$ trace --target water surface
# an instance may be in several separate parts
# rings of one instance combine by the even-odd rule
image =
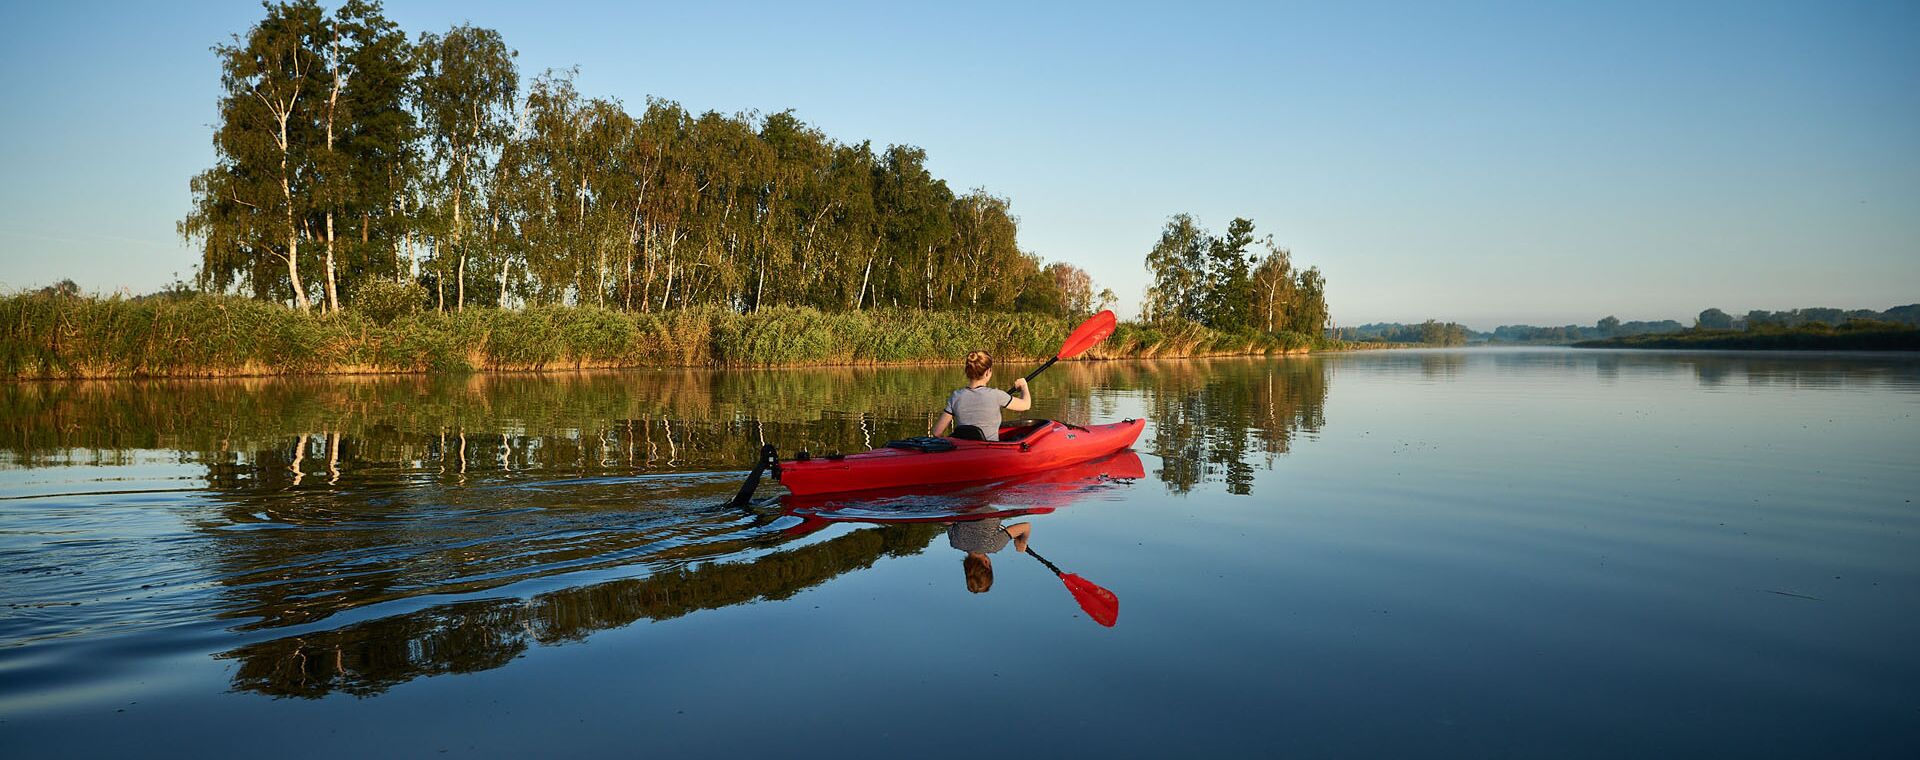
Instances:
[[[297,755],[776,753],[784,755],[1175,753],[1572,755],[1687,754],[1914,756],[1920,737],[1920,363],[1904,356],[1470,350],[1383,352],[1295,359],[1076,364],[1043,375],[1035,413],[1077,423],[1147,417],[1136,460],[1107,461],[1047,479],[815,505],[782,504],[776,484],[751,508],[725,506],[758,446],[849,452],[922,432],[958,373],[940,369],[863,369],[0,385],[0,744],[21,756],[153,751]],[[1009,549],[993,555],[992,591],[970,594],[946,523],[988,515],[1033,525],[1033,549],[1119,596],[1118,625],[1096,625],[1047,568]]]

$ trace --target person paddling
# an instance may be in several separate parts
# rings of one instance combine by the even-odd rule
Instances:
[[[954,437],[976,440],[998,441],[1002,409],[1017,412],[1029,410],[1032,404],[1031,391],[1025,378],[1017,379],[1013,385],[1019,396],[989,386],[993,375],[993,358],[985,351],[973,351],[966,356],[965,369],[968,385],[951,393],[944,409],[931,431],[932,436],[941,436],[950,424],[955,426]]]

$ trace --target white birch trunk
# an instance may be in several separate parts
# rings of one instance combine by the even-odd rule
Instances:
[[[456,311],[463,311],[464,301],[464,280],[466,265],[466,255],[463,248],[460,244],[462,221],[462,206],[463,194],[460,188],[456,187],[454,197],[453,221],[451,235],[454,254],[457,258],[456,266],[457,270]]]
[[[337,313],[340,309],[337,292],[335,273],[335,244],[334,213],[330,210],[325,214],[326,237],[325,262],[324,266],[325,276],[325,293],[327,300],[327,313]]]

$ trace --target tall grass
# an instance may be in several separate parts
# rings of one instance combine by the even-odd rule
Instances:
[[[770,308],[749,314],[709,308],[637,315],[596,307],[478,308],[455,312],[354,311],[323,315],[240,297],[203,296],[163,299],[100,299],[34,293],[0,297],[0,378],[190,377],[291,374],[448,372],[635,367],[792,366],[956,361],[969,350],[984,349],[1007,361],[1050,357],[1073,325],[1067,319],[1025,314],[934,312],[886,309],[833,314],[808,308]],[[1224,334],[1194,325],[1127,325],[1089,355],[1093,358],[1176,357],[1294,352],[1329,347],[1308,336],[1296,334]]]

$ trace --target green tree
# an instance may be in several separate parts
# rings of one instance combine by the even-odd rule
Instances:
[[[324,64],[313,76],[319,86],[313,112],[320,143],[311,153],[313,201],[323,236],[322,280],[327,312],[341,309],[341,270],[346,267],[356,279],[371,268],[365,256],[371,245],[371,219],[376,210],[384,214],[399,191],[391,179],[405,170],[395,165],[407,159],[406,143],[412,139],[412,121],[404,106],[404,89],[410,69],[405,35],[382,15],[379,3],[350,0],[331,17],[321,19],[318,32],[319,60]],[[336,224],[357,216],[362,238],[350,266],[342,267],[346,254]]]
[[[343,126],[339,150],[347,159],[351,187],[340,210],[343,216],[357,221],[357,243],[346,246],[345,274],[341,281],[342,296],[351,304],[353,292],[368,282],[401,277],[400,242],[408,229],[403,200],[419,172],[418,127],[407,96],[415,75],[413,50],[404,31],[385,16],[379,2],[349,0],[334,14],[335,33],[346,41],[341,67],[349,73],[341,91],[339,104]]]
[[[1236,218],[1229,223],[1225,236],[1209,239],[1205,293],[1206,306],[1203,320],[1210,328],[1230,332],[1244,331],[1251,327],[1252,298],[1251,261],[1248,250],[1254,241],[1254,223],[1244,218]]]
[[[1149,321],[1181,320],[1200,321],[1206,278],[1206,254],[1212,237],[1189,215],[1182,213],[1170,217],[1163,229],[1159,239],[1147,255],[1146,264],[1154,279],[1148,291],[1143,316]]]
[[[1251,274],[1253,303],[1252,308],[1252,325],[1265,332],[1278,331],[1290,323],[1290,316],[1296,306],[1297,286],[1292,267],[1290,250],[1276,245],[1270,236],[1263,242],[1268,254],[1261,258]]]
[[[300,244],[314,200],[315,106],[324,96],[327,63],[318,48],[325,35],[322,9],[311,0],[264,5],[267,16],[244,35],[212,48],[220,60],[223,90],[214,137],[217,165],[193,179],[194,208],[178,226],[183,237],[202,243],[201,286],[221,291],[244,277],[259,298],[278,298],[286,292],[303,312],[311,307],[301,272]],[[284,267],[284,277],[276,276],[269,259]]]
[[[446,241],[434,247],[441,308],[445,308],[444,280],[449,274],[445,256],[455,258],[451,273],[456,283],[455,310],[463,308],[468,257],[463,238],[471,205],[491,164],[511,132],[510,116],[519,83],[513,58],[518,54],[507,47],[497,31],[460,25],[442,35],[422,34],[417,46],[420,71],[416,100],[432,155],[438,201],[447,207]]]
[[[882,256],[891,266],[886,267],[885,287],[893,304],[905,303],[931,309],[937,280],[935,269],[939,260],[936,249],[950,234],[950,211],[953,195],[944,182],[933,178],[925,168],[926,152],[918,147],[894,145],[888,148],[882,159],[874,192],[876,206],[881,216],[885,250]]]
[[[1325,298],[1325,278],[1315,266],[1298,273],[1295,284],[1296,299],[1289,317],[1288,330],[1308,335],[1322,335],[1330,323],[1329,311]]]
[[[1103,306],[1096,306],[1096,299],[1093,289],[1093,282],[1089,274],[1079,267],[1062,262],[1047,264],[1043,271],[1052,279],[1061,296],[1065,313],[1070,316],[1081,317],[1090,315]]]
[[[1733,318],[1725,312],[1718,308],[1708,308],[1699,314],[1696,321],[1696,327],[1700,329],[1719,330],[1731,329],[1733,325]]]
[[[942,278],[946,291],[942,299],[936,293],[937,305],[962,308],[1006,308],[1015,295],[1036,285],[1030,276],[1039,270],[1038,265],[1022,257],[1016,241],[1016,224],[1009,211],[1009,201],[979,190],[955,198],[950,210],[949,223],[953,235],[945,248],[953,254],[943,261],[954,274]],[[1049,304],[1062,299],[1048,297]],[[1049,285],[1056,295],[1062,292]],[[1013,287],[1005,287],[1009,278]]]
[[[603,304],[638,311],[711,305],[747,311],[780,304],[856,310],[878,305],[939,309],[1085,311],[1094,308],[1093,284],[1081,269],[1047,264],[1019,247],[1010,200],[981,189],[957,195],[926,169],[926,152],[908,145],[839,144],[792,114],[691,114],[670,101],[651,100],[638,119],[617,101],[587,97],[575,88],[574,72],[546,72],[519,99],[515,55],[496,32],[464,25],[410,42],[374,0],[349,0],[330,16],[311,0],[267,5],[266,19],[221,52],[227,90],[216,140],[221,163],[194,179],[194,207],[179,229],[202,246],[201,286],[212,290],[248,285],[259,298],[285,299],[306,308],[318,293],[329,311],[355,301],[356,293],[388,278],[428,287],[439,310],[494,303]],[[1179,319],[1204,320],[1203,303],[1241,283],[1230,261],[1218,267],[1225,284],[1208,281],[1210,236],[1198,229],[1182,255]],[[488,278],[498,287],[469,290],[467,281]]]

